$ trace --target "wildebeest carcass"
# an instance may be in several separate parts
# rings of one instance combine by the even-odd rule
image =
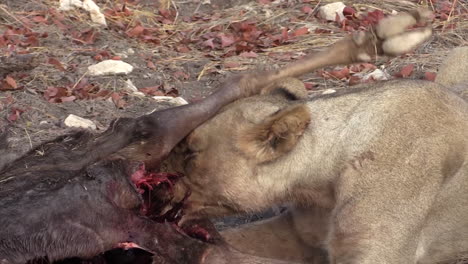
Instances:
[[[115,248],[138,247],[154,254],[152,258],[153,263],[209,263],[211,259],[226,253],[224,248],[213,244],[216,239],[210,238],[211,244],[189,237],[175,225],[179,208],[174,208],[161,216],[159,212],[170,199],[170,187],[172,178],[167,175],[150,173],[144,168],[154,168],[182,138],[198,125],[213,115],[224,105],[238,98],[249,96],[256,93],[274,78],[258,80],[254,75],[232,78],[216,92],[203,100],[192,104],[159,111],[133,119],[127,118],[115,120],[105,132],[99,135],[83,132],[67,135],[41,145],[11,163],[6,155],[0,158],[0,264],[50,262],[71,258],[88,259],[92,264],[122,253],[117,250],[93,259],[97,255]],[[136,254],[142,259],[146,254]],[[64,263],[77,263],[70,260]]]

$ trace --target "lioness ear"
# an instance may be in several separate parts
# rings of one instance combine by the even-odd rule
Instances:
[[[308,94],[303,82],[296,78],[288,77],[290,78],[285,78],[273,83],[266,87],[262,89],[261,94],[273,94],[277,93],[281,94],[285,96],[289,99],[294,100],[306,99]]]
[[[270,117],[260,124],[256,124],[241,131],[238,141],[240,150],[250,157],[255,159],[259,163],[271,161],[276,159],[292,150],[310,122],[310,114],[306,105],[302,104],[281,110]]]

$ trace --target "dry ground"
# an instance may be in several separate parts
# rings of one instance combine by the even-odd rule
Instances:
[[[330,1],[293,0],[263,1],[234,0],[228,1],[216,0],[201,2],[197,0],[172,1],[138,0],[131,1],[103,0],[96,1],[106,16],[109,28],[100,28],[93,25],[84,10],[60,11],[58,0],[4,0],[0,6],[0,81],[0,128],[9,132],[12,149],[24,152],[43,141],[70,131],[63,124],[63,119],[71,113],[94,121],[99,130],[104,130],[111,120],[118,117],[140,115],[163,105],[154,101],[149,95],[178,94],[190,101],[197,100],[207,95],[227,76],[252,69],[276,67],[298,58],[311,51],[323,48],[356,28],[366,26],[358,20],[352,25],[345,28],[336,22],[325,22],[316,17],[317,8]],[[391,73],[396,73],[409,64],[416,66],[410,78],[422,78],[426,72],[434,72],[444,55],[454,46],[467,45],[468,26],[466,1],[367,1],[344,1],[348,6],[360,12],[376,11],[386,14],[420,6],[427,6],[435,11],[437,16],[433,26],[436,30],[433,38],[413,54],[392,59],[388,61],[378,60],[375,65],[385,67]],[[120,59],[133,65],[136,69],[127,76],[91,77],[87,75],[87,66],[107,58]],[[331,75],[323,72],[309,74],[303,79],[312,93],[328,88],[347,88],[350,77],[349,73],[344,76],[332,71]],[[136,96],[125,89],[125,80],[130,80],[148,96]]]

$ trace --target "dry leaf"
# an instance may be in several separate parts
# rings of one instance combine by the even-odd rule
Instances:
[[[16,88],[18,87],[16,82],[12,77],[8,76],[5,79],[6,83],[14,89],[18,89]]]

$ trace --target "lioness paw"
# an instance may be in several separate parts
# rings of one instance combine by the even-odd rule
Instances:
[[[383,19],[372,29],[368,32],[358,32],[353,35],[352,39],[357,47],[354,61],[369,61],[377,55],[397,56],[411,51],[424,42],[432,35],[432,29],[428,27],[410,30],[407,29],[418,24],[424,24],[430,21],[433,13],[426,9],[419,9],[408,12],[403,12],[396,15],[387,17]]]

